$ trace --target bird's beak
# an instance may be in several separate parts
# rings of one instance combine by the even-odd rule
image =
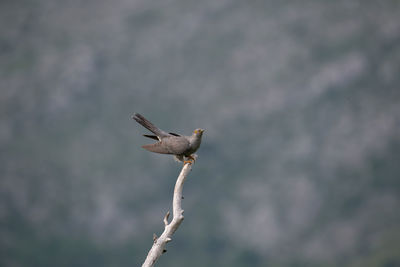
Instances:
[[[205,130],[204,129],[200,129],[200,133],[203,133]]]

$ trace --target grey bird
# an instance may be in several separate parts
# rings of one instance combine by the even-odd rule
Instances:
[[[144,135],[144,136],[158,141],[158,142],[151,144],[141,146],[147,150],[152,152],[164,154],[170,154],[174,155],[177,160],[186,163],[193,163],[196,159],[197,156],[194,154],[200,146],[204,129],[198,129],[194,130],[192,136],[184,136],[179,134],[173,133],[168,133],[160,129],[153,124],[148,120],[138,113],[133,113],[135,114],[131,117],[144,127],[153,133],[155,135]]]

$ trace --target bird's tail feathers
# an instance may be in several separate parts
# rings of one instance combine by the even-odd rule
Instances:
[[[158,136],[164,136],[165,134],[165,133],[154,125],[148,120],[141,115],[142,114],[135,113],[134,114],[132,117],[132,118],[144,127],[153,133]]]

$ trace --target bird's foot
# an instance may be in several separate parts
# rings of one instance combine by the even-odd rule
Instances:
[[[196,161],[198,156],[195,154],[191,154],[193,155],[190,155],[186,158],[190,158],[188,159],[193,160],[194,163]]]
[[[188,163],[191,164],[195,163],[196,159],[197,159],[197,155],[195,154],[191,154],[193,155],[186,156],[186,160],[183,161],[184,164]]]
[[[186,163],[191,164],[195,163],[194,162],[191,158],[190,160],[187,160],[183,161],[184,166]]]

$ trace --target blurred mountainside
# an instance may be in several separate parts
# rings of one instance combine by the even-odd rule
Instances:
[[[129,266],[140,265],[151,245],[152,234],[162,231],[162,218],[170,206],[174,182],[181,166],[168,156],[149,153],[139,147],[149,141],[142,137],[146,130],[129,118],[134,112],[142,113],[162,129],[190,135],[192,130],[200,127],[206,129],[198,159],[185,185],[184,194],[185,220],[158,265],[167,266],[400,266],[400,232],[400,26],[398,1],[277,1],[127,1],[60,1],[41,0],[37,1],[0,1],[0,266]]]

